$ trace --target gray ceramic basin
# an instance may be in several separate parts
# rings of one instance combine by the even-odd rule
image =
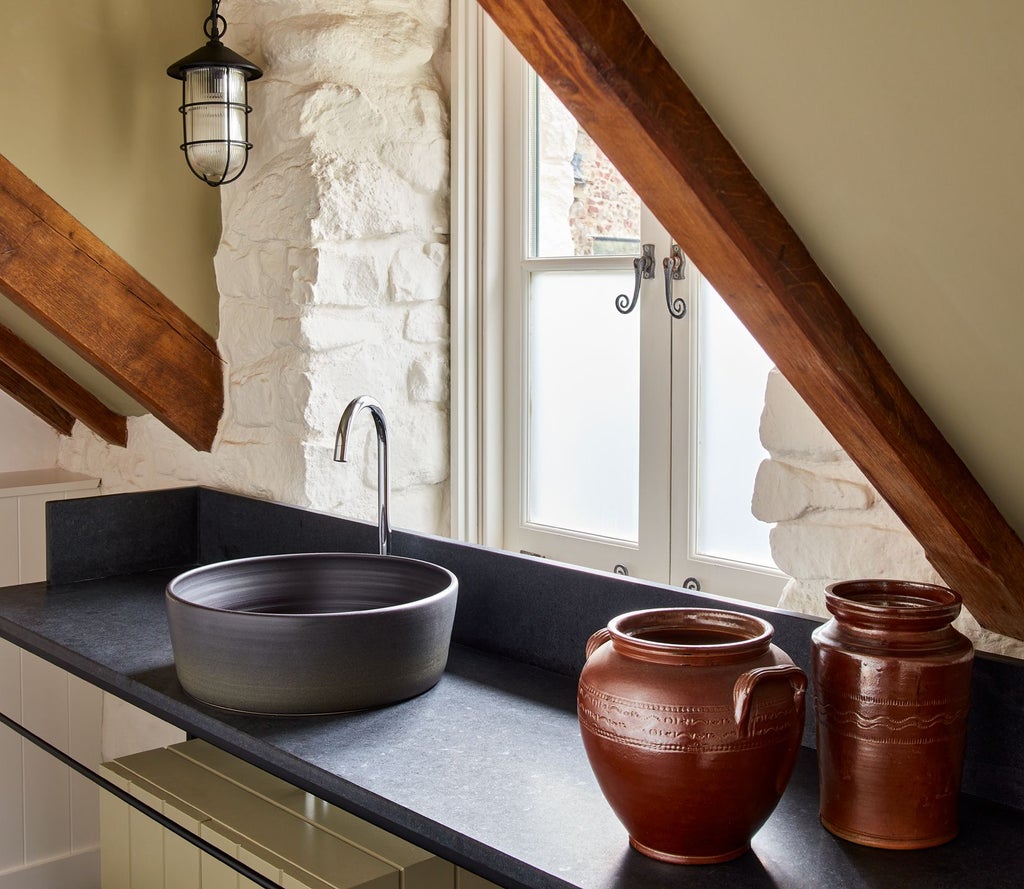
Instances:
[[[217,563],[190,570],[173,579],[166,589],[166,604],[176,670],[183,689],[200,701],[227,709],[260,714],[324,714],[382,706],[418,695],[436,685],[446,665],[459,584],[451,571],[431,563],[392,556],[322,553],[267,556]]]

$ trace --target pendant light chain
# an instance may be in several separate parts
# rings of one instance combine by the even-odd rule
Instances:
[[[227,29],[227,23],[225,18],[219,14],[219,7],[221,0],[212,0],[211,8],[211,12],[204,22],[204,33],[210,40],[219,41]]]

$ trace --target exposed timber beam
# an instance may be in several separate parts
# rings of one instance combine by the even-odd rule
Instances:
[[[206,451],[211,448],[223,407],[222,366],[214,339],[119,256],[44,193],[7,160],[0,155],[0,291],[140,403],[193,447]]]
[[[4,363],[0,362],[0,388],[62,435],[71,435],[76,418],[55,402],[51,398]]]
[[[960,592],[972,613],[986,628],[1024,640],[1024,545],[880,352],[780,212],[681,79],[655,47],[622,0],[478,0],[598,144],[704,274],[924,548],[927,557],[948,585]]]
[[[124,447],[127,442],[127,422],[125,417],[111,410],[94,396],[3,325],[0,325],[0,363],[74,418],[81,422],[109,443]],[[70,434],[63,427],[63,423],[57,429],[64,434]],[[43,420],[51,421],[44,415]],[[16,398],[17,394],[10,392]]]

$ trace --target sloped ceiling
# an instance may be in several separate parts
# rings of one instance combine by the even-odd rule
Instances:
[[[1024,428],[1024,250],[1024,52],[1024,5],[1015,0],[825,3],[808,0],[626,0],[650,37],[695,94],[775,202],[877,345],[1019,535],[1024,535],[1024,480],[1020,457]]]

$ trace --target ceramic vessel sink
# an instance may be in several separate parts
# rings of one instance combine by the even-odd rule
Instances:
[[[264,714],[322,714],[378,707],[418,695],[436,684],[446,666],[459,582],[448,569],[426,562],[392,556],[323,553],[267,556],[216,563],[187,571],[170,581],[165,595],[176,672],[185,691],[202,702],[233,710]]]

